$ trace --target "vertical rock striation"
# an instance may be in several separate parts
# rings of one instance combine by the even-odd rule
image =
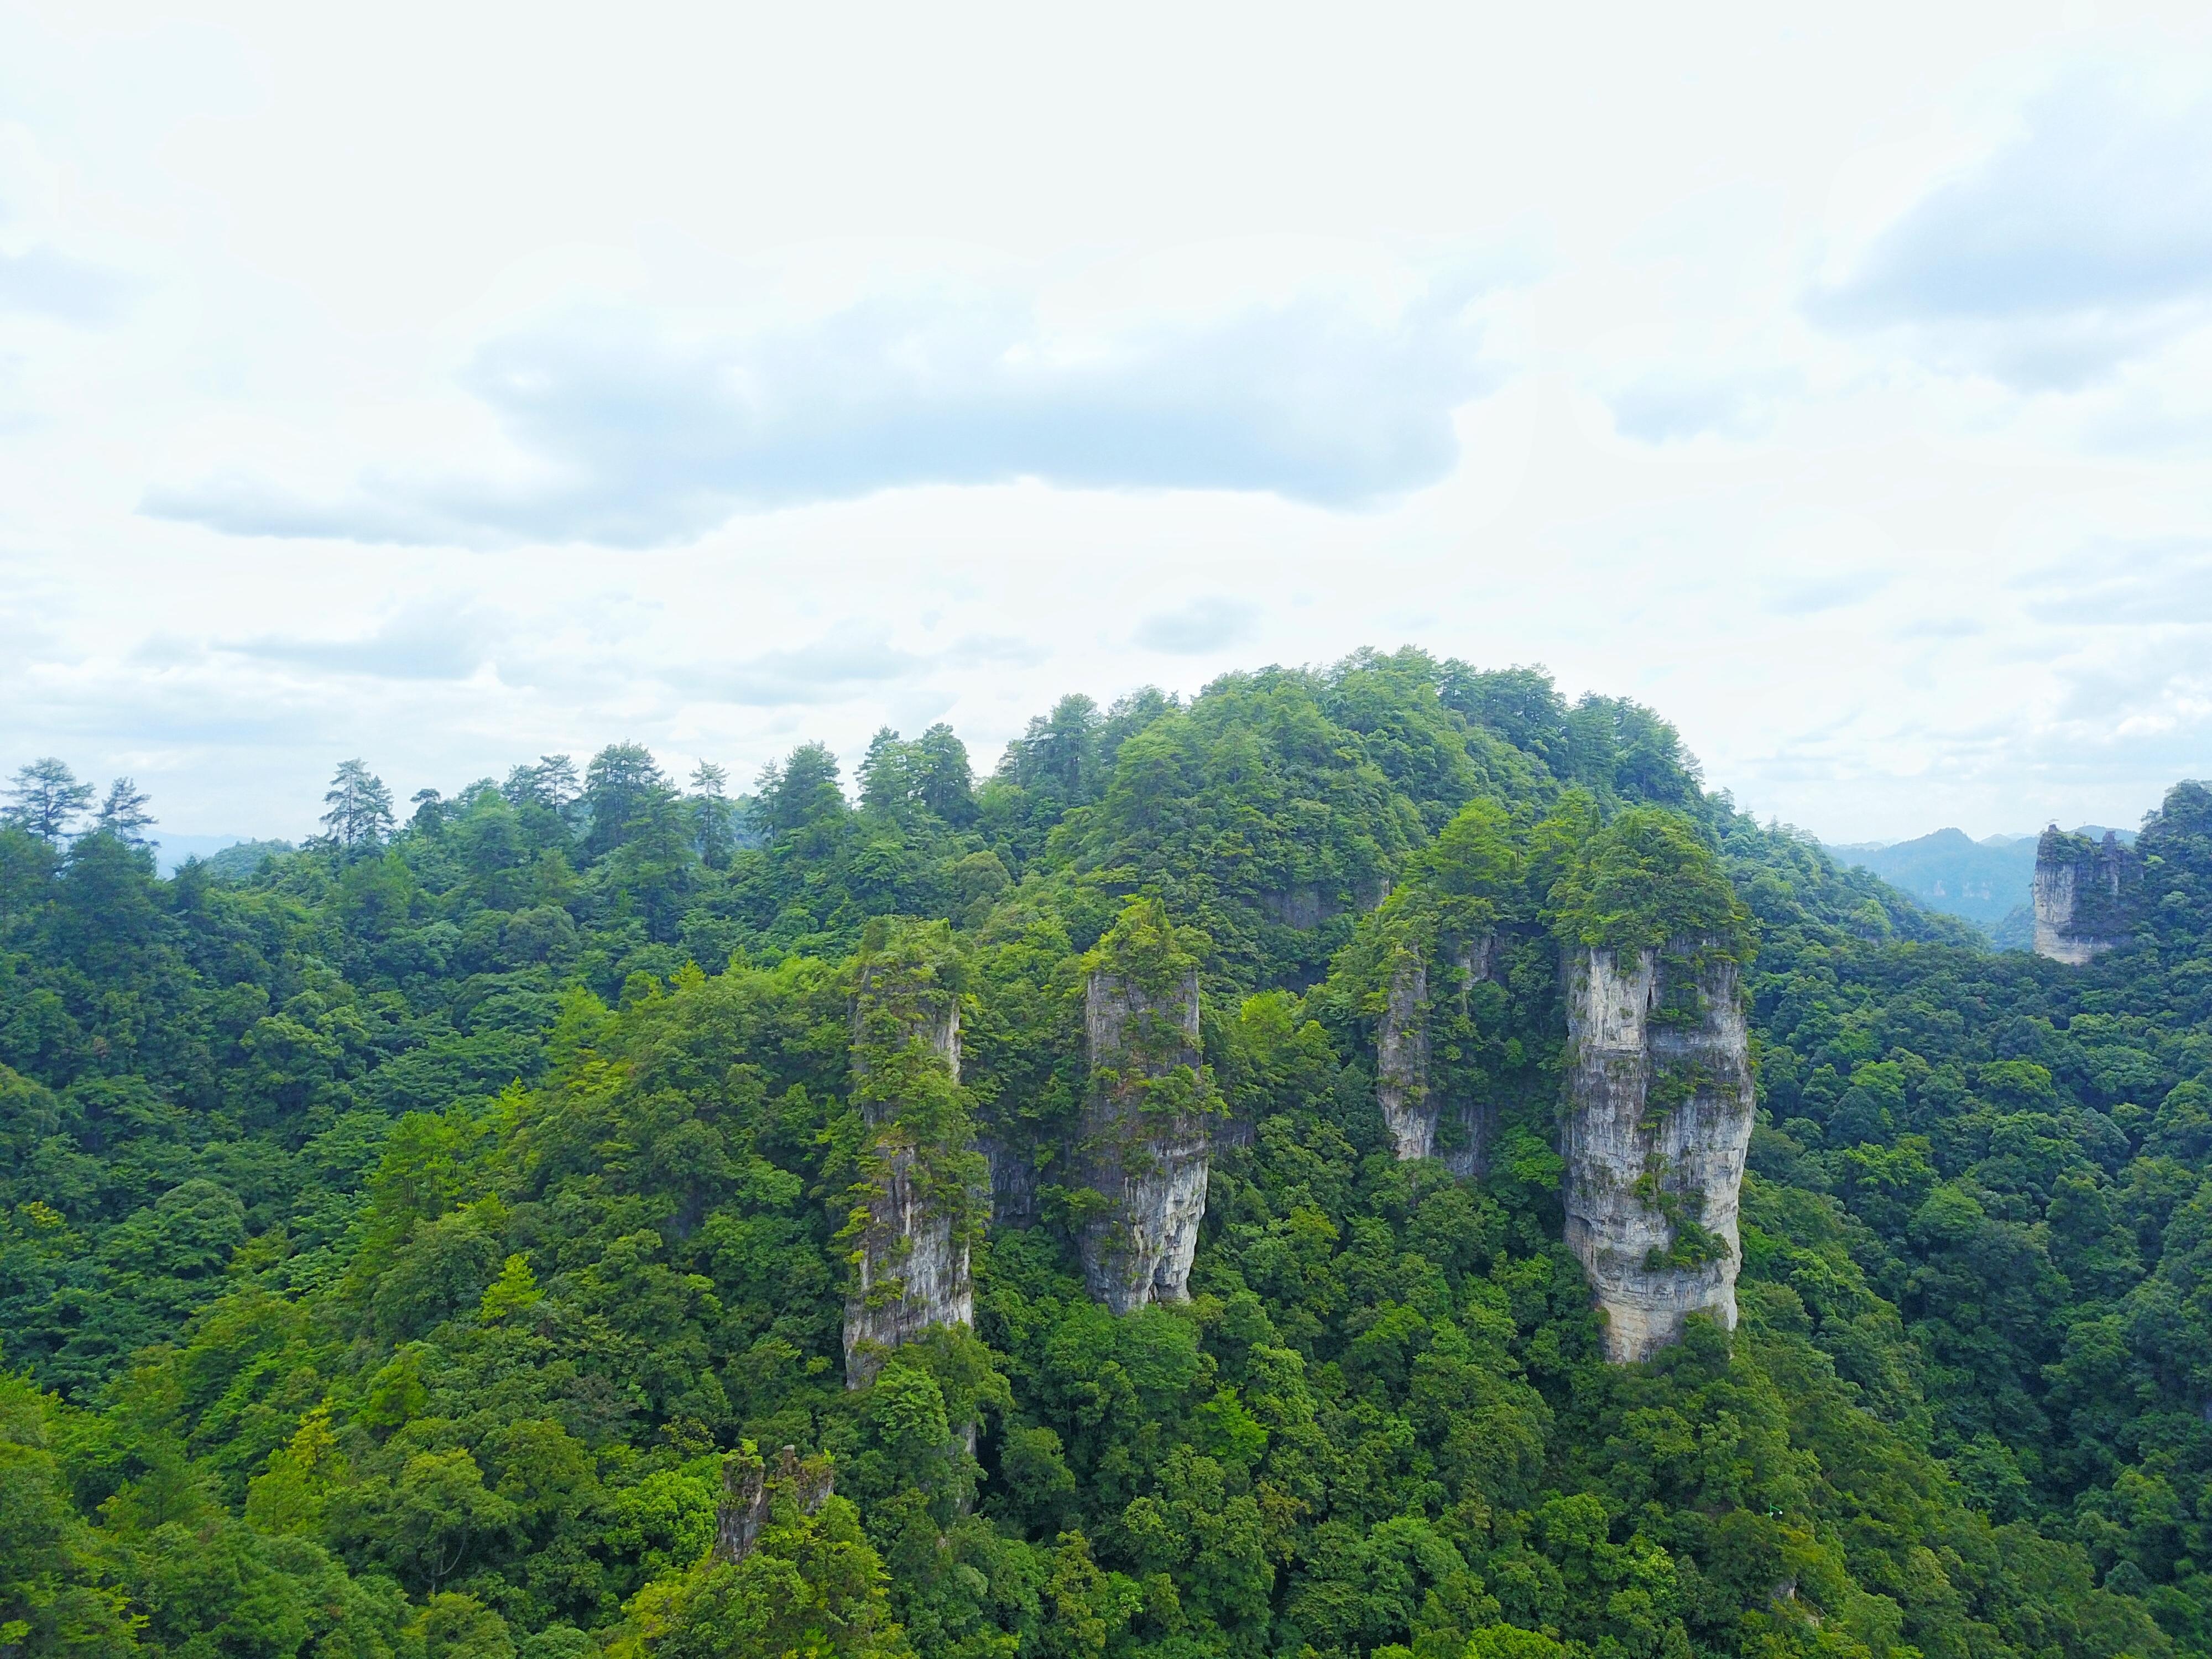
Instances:
[[[723,1462],[723,1494],[718,1504],[713,1560],[732,1565],[750,1557],[773,1515],[774,1500],[779,1491],[806,1515],[817,1514],[834,1491],[834,1474],[827,1458],[799,1459],[794,1445],[783,1446],[774,1473],[749,1448],[729,1455]]]
[[[1024,1228],[1035,1223],[1038,1213],[1038,1172],[1036,1158],[1027,1140],[1002,1133],[988,1133],[978,1135],[977,1148],[986,1159],[990,1197],[989,1216],[993,1228]]]
[[[1739,1194],[1754,1108],[1736,963],[1693,940],[1678,940],[1665,951],[1571,948],[1564,964],[1571,1060],[1565,1130],[1565,1240],[1583,1264],[1607,1321],[1607,1357],[1617,1364],[1641,1360],[1680,1338],[1686,1315],[1707,1310],[1730,1328],[1735,1323]]]
[[[2134,899],[2141,878],[2141,860],[2132,848],[2119,846],[2116,835],[2108,830],[2101,844],[2083,836],[2063,833],[2053,823],[2039,839],[2033,888],[2035,953],[2076,967],[2129,940],[2136,918]]]
[[[1429,1090],[1430,1043],[1425,965],[1418,947],[1401,947],[1394,963],[1384,1009],[1376,1032],[1376,1091],[1378,1104],[1401,1161],[1428,1158],[1433,1152],[1438,1108]]]
[[[959,1029],[957,996],[911,960],[872,963],[862,971],[854,1012],[856,1091],[868,1132],[871,1169],[857,1248],[857,1283],[845,1310],[844,1337],[847,1386],[858,1388],[873,1378],[885,1353],[933,1327],[973,1324],[973,1292],[969,1265],[970,1214],[978,1196],[969,1192],[969,1165],[978,1163],[967,1117],[958,1098]]]
[[[1149,991],[1134,980],[1099,969],[1092,970],[1086,985],[1085,1024],[1092,1085],[1084,1126],[1087,1185],[1106,1202],[1084,1231],[1080,1251],[1089,1293],[1120,1314],[1154,1300],[1186,1301],[1189,1273],[1206,1205],[1212,1124],[1203,1110],[1197,974],[1194,966],[1170,986]]]
[[[1488,1174],[1488,1154],[1494,1115],[1494,1103],[1469,1095],[1461,1099],[1456,1107],[1460,1129],[1459,1145],[1443,1154],[1443,1163],[1459,1178],[1478,1178]],[[1463,1014],[1472,987],[1490,978],[1497,943],[1495,933],[1485,931],[1462,942],[1454,953],[1454,965],[1460,973],[1459,999]]]

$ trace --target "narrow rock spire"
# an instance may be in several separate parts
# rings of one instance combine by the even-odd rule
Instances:
[[[1401,1161],[1428,1158],[1433,1151],[1438,1110],[1429,1087],[1430,1038],[1427,1015],[1428,981],[1425,962],[1418,945],[1400,947],[1392,968],[1385,1008],[1376,1027],[1376,1091],[1378,1105],[1391,1135],[1397,1158]]]
[[[1687,1314],[1705,1310],[1732,1329],[1736,1319],[1739,1194],[1754,1109],[1737,963],[1698,940],[1680,940],[1662,950],[1570,949],[1564,963],[1571,1060],[1564,1150],[1566,1157],[1565,1241],[1584,1265],[1607,1322],[1607,1358],[1618,1363],[1640,1360],[1679,1339]]]
[[[1088,1187],[1104,1201],[1082,1232],[1081,1255],[1089,1292],[1119,1314],[1155,1300],[1183,1301],[1205,1208],[1213,1125],[1219,1101],[1201,1058],[1197,960],[1182,945],[1156,902],[1133,902],[1094,952],[1085,988],[1085,1030],[1091,1082],[1081,1153]]]
[[[873,1378],[885,1353],[933,1327],[973,1324],[970,1245],[985,1198],[969,1117],[959,1091],[959,1006],[935,939],[916,929],[862,967],[853,1013],[855,1096],[867,1128],[866,1180],[856,1211],[856,1280],[845,1312],[844,1342],[848,1387],[860,1387]]]

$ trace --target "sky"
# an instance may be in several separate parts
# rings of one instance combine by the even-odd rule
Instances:
[[[125,6],[0,3],[0,773],[50,754],[98,781],[134,775],[172,834],[304,835],[336,761],[359,755],[405,800],[551,753],[642,741],[678,776],[711,759],[741,782],[802,740],[857,757],[875,729],[952,722],[981,766],[1064,692],[1196,691],[1223,672],[1410,644],[1484,666],[1542,663],[1566,691],[1632,696],[1661,711],[1739,805],[1838,842],[2137,820],[2176,778],[2212,773],[2212,15],[2087,3],[1668,9],[1471,6]]]

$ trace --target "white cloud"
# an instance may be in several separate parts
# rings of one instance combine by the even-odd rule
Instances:
[[[1260,615],[1258,607],[1251,603],[1218,596],[1196,599],[1176,610],[1153,613],[1139,623],[1134,636],[1136,643],[1146,648],[1169,654],[1192,655],[1214,652],[1251,638]]]
[[[462,377],[526,460],[527,479],[509,483],[372,475],[351,499],[325,505],[238,474],[149,494],[145,510],[237,534],[434,544],[574,540],[638,548],[691,539],[739,511],[852,498],[902,486],[995,484],[1027,477],[1073,488],[1261,491],[1338,508],[1359,508],[1440,480],[1458,459],[1450,416],[1485,384],[1468,307],[1473,284],[1447,280],[1380,324],[1341,301],[1317,296],[1192,325],[1125,319],[1116,327],[1080,331],[1050,328],[1020,295],[985,291],[882,296],[807,323],[733,337],[682,336],[656,317],[629,311],[578,313],[485,343]]]
[[[1763,435],[1772,427],[1780,403],[1802,389],[1802,376],[1788,370],[1713,374],[1709,370],[1669,366],[1641,374],[1609,399],[1615,428],[1625,435],[1659,445],[1709,435],[1741,440]]]
[[[365,637],[331,639],[274,634],[217,643],[215,649],[277,665],[328,674],[402,680],[453,680],[467,678],[495,654],[502,633],[496,619],[470,604],[416,608],[386,620]]]
[[[1594,37],[1572,15],[1419,5],[1329,29],[1139,6],[1103,22],[1034,9],[988,23],[887,15],[860,35],[809,9],[683,8],[586,29],[396,2],[385,29],[341,34],[313,9],[222,5],[188,29],[104,1],[0,15],[0,772],[36,752],[148,783],[173,830],[301,832],[335,759],[360,752],[404,794],[627,737],[744,775],[806,736],[855,758],[876,726],[951,720],[981,760],[1068,690],[1104,701],[1147,678],[1188,694],[1224,667],[1413,642],[1480,663],[1549,662],[1565,686],[1635,695],[1678,720],[1717,784],[1834,838],[2128,821],[2204,752],[2201,548],[2212,547],[2205,30],[2120,7],[2094,25],[2018,5],[1841,12],[1819,24],[1622,12]]]
[[[1847,279],[1814,297],[1814,313],[1840,327],[1904,327],[1931,362],[1977,368],[2026,387],[2070,389],[2094,380],[2212,316],[2212,96],[2161,99],[2141,68],[2074,73],[2029,105],[2019,134],[1964,173],[1940,184],[1875,239]]]
[[[33,246],[17,255],[0,252],[0,307],[44,315],[70,323],[87,325],[106,322],[120,308],[127,287],[114,273],[44,246]]]
[[[2025,574],[2015,584],[2026,597],[2027,614],[2041,623],[2063,629],[2163,629],[2212,625],[2212,539],[2192,538],[2136,544],[2092,544],[2068,559]]]

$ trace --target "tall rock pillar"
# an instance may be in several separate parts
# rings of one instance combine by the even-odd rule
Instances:
[[[1491,1103],[1472,1097],[1461,1097],[1453,1109],[1458,1120],[1455,1145],[1439,1154],[1437,1133],[1449,1101],[1431,1074],[1433,1042],[1429,974],[1420,947],[1408,944],[1398,946],[1391,968],[1384,1006],[1376,1027],[1376,1099],[1400,1161],[1440,1156],[1454,1174],[1465,1178],[1486,1173]],[[1488,975],[1495,935],[1486,931],[1460,942],[1448,951],[1451,967],[1456,970],[1458,1012],[1466,1015],[1468,990]]]
[[[2141,881],[2142,862],[2133,848],[2121,846],[2114,832],[2107,830],[2101,844],[2061,831],[2052,823],[2039,839],[2033,888],[2035,952],[2039,955],[2076,967],[2129,940],[2136,918],[2135,897]]]
[[[873,1378],[886,1352],[937,1326],[973,1324],[970,1247],[988,1194],[966,1106],[959,1093],[958,1001],[921,940],[910,939],[863,967],[854,1006],[855,1093],[867,1131],[866,1176],[856,1209],[855,1283],[847,1305],[843,1334],[848,1387],[860,1387]]]
[[[1219,1101],[1202,1062],[1195,957],[1180,948],[1156,903],[1132,905],[1094,954],[1085,990],[1085,1028],[1091,1079],[1081,1153],[1086,1183],[1100,1201],[1081,1237],[1082,1263],[1090,1294],[1120,1314],[1152,1302],[1187,1300],[1190,1269],[1205,1210],[1213,1123]]]
[[[1425,964],[1418,947],[1401,946],[1393,964],[1385,1006],[1376,1030],[1376,1099],[1401,1161],[1428,1158],[1433,1152],[1438,1111],[1429,1088],[1430,1042]]]
[[[1459,1100],[1456,1109],[1459,1121],[1458,1146],[1443,1155],[1443,1161],[1455,1176],[1462,1178],[1480,1178],[1488,1173],[1490,1144],[1496,1108],[1494,1101],[1471,1094]],[[1486,930],[1460,942],[1453,954],[1453,964],[1458,971],[1460,1010],[1464,1015],[1472,988],[1490,978],[1497,950],[1497,935]]]
[[[1736,963],[1693,940],[1679,940],[1664,951],[1571,947],[1563,963],[1571,1058],[1565,1131],[1565,1241],[1584,1266],[1607,1321],[1607,1358],[1619,1364],[1640,1360],[1679,1339],[1687,1314],[1709,1311],[1731,1329],[1736,1322],[1740,1188],[1753,1117],[1753,1097]]]

